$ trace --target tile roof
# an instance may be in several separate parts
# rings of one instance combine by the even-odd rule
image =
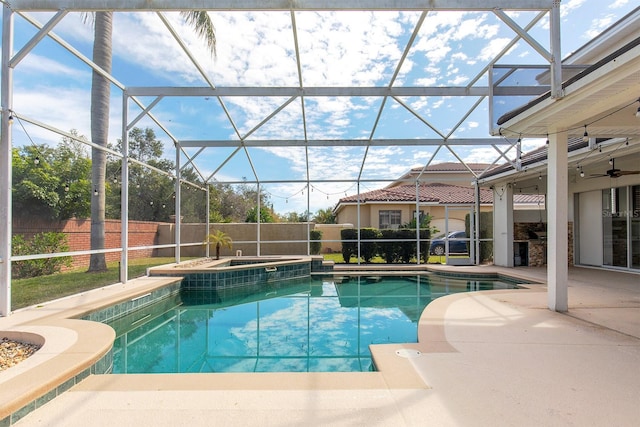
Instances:
[[[429,165],[425,170],[427,172],[468,172],[468,169],[462,163],[458,162],[443,162]],[[467,167],[476,172],[481,172],[488,168],[492,164],[486,163],[466,163]],[[421,166],[410,169],[413,172],[419,172],[424,168]]]
[[[475,204],[474,188],[447,184],[435,183],[429,184],[421,184],[419,188],[419,203],[447,204]],[[391,188],[379,189],[359,194],[360,203],[389,202],[416,202],[416,190],[415,185],[406,184]],[[544,204],[544,195],[530,194],[522,194],[516,193],[514,196],[514,203],[536,204],[539,202]],[[480,204],[491,204],[493,201],[493,193],[491,189],[485,188],[480,188]],[[346,204],[357,203],[358,199],[358,195],[353,195],[341,198],[338,204]]]
[[[445,184],[432,183],[428,184],[421,184],[419,188],[419,202],[424,203],[455,204],[473,204],[475,200],[474,191],[473,187],[467,187]],[[361,203],[382,202],[416,202],[416,189],[415,185],[405,184],[390,188],[375,190],[369,192],[361,193],[359,198]],[[491,189],[480,189],[480,200],[482,204],[489,204],[493,201]],[[339,203],[356,203],[358,199],[357,194],[340,199]]]

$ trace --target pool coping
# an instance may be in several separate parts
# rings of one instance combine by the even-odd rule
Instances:
[[[0,319],[15,324],[1,329],[18,337],[22,334],[35,334],[42,337],[44,345],[36,354],[15,367],[0,372],[0,424],[6,420],[11,424],[73,386],[77,386],[93,373],[92,367],[111,352],[116,332],[106,324],[79,319],[87,314],[109,306],[145,295],[152,291],[176,283],[181,277],[147,276],[127,283],[113,285],[16,311],[12,316]],[[349,384],[349,388],[371,388],[374,383],[389,389],[425,389],[430,387],[414,367],[411,357],[399,353],[419,354],[423,352],[449,350],[442,333],[436,333],[442,327],[436,319],[442,319],[442,303],[432,306],[434,302],[453,296],[435,299],[422,313],[418,326],[419,338],[417,343],[393,344],[382,344],[370,346],[372,358],[378,370],[374,372],[358,373],[292,373],[288,387],[305,388],[311,380],[315,387],[341,388],[340,384]],[[409,274],[435,272],[441,275],[445,270],[424,265],[413,268],[368,267],[356,270],[354,274],[372,274],[379,275],[396,274],[405,271]],[[235,388],[234,384],[246,384],[241,379],[253,373],[241,374],[189,374],[213,376],[204,382],[210,386]],[[260,384],[267,383],[266,387],[277,389],[282,382],[282,373],[267,373],[258,375],[261,381],[256,382],[254,378],[247,383],[260,390]],[[154,385],[159,378],[156,374],[145,374],[135,379],[119,379],[117,383],[136,383],[143,388],[145,382]],[[468,271],[461,276],[501,277],[495,272]],[[338,268],[331,275],[347,273],[348,269]],[[426,340],[422,328],[430,329],[430,338]],[[184,380],[174,378],[168,381],[172,384],[179,384]],[[501,276],[518,279],[515,274]],[[171,374],[164,377],[165,381],[171,378]],[[23,338],[36,338],[30,335]]]

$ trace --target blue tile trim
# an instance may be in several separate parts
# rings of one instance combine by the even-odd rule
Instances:
[[[60,395],[92,374],[106,374],[112,372],[113,360],[112,350],[111,350],[94,364],[43,395],[30,402],[0,421],[0,427],[8,427],[14,424],[31,412],[41,407],[56,397]]]

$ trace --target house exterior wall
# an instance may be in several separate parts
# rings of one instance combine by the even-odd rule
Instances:
[[[260,225],[260,255],[308,255],[308,241],[309,230],[314,228],[315,223],[265,223]],[[241,250],[243,255],[253,256],[258,255],[257,238],[258,234],[257,223],[211,223],[209,231],[220,230],[230,236],[233,242],[232,248],[221,248],[220,256],[230,256],[235,255],[237,250]],[[197,257],[205,255],[205,247],[202,243],[206,236],[206,225],[201,223],[181,224],[181,243],[195,243],[195,245],[181,248],[181,255],[187,257]],[[171,244],[175,242],[175,224],[161,224],[158,228],[158,244]],[[173,256],[174,252],[173,248],[158,249],[159,256]],[[210,256],[215,256],[215,247],[210,247]]]
[[[341,240],[341,230],[351,228],[355,226],[350,223],[345,223],[343,224],[316,224],[315,229],[322,232],[322,240],[321,253],[330,253],[341,252],[342,248],[342,243],[338,240]]]
[[[386,210],[401,210],[401,224],[405,224],[411,221],[416,207],[415,203],[407,203],[401,204],[395,203],[384,203],[368,204],[369,203],[360,205],[361,220],[360,225],[361,228],[371,227],[376,228],[380,228],[379,216],[381,211]],[[441,232],[445,231],[445,205],[421,205],[418,209],[425,214],[429,214],[432,218],[431,225]],[[469,208],[464,208],[456,206],[451,206],[449,210],[449,231],[460,231],[465,229],[465,217],[469,212]],[[340,211],[337,216],[336,222],[341,223],[352,223],[353,227],[357,227],[357,205],[345,205]],[[493,206],[485,205],[480,208],[481,212],[490,212]]]
[[[360,222],[358,222],[358,217],[356,205],[352,206],[350,205],[345,207],[346,209],[342,209],[336,216],[336,222],[341,224],[344,223],[349,223],[356,227],[360,224],[360,227],[372,227],[370,220],[370,206],[364,204],[360,206]]]

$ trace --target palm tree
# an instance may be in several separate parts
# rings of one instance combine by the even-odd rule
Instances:
[[[104,249],[105,239],[105,178],[107,157],[104,151],[92,148],[92,174],[93,194],[91,206],[91,234],[90,241],[92,250]],[[94,70],[92,79],[91,98],[91,138],[93,142],[102,147],[106,147],[108,140],[110,89],[110,81]],[[94,19],[94,33],[93,62],[107,73],[111,74],[112,54],[112,42],[113,12],[109,11],[95,12]],[[216,38],[213,23],[206,11],[181,12],[184,20],[193,26],[198,35],[204,39],[212,53],[216,53]],[[106,271],[106,261],[104,253],[90,255],[89,272]]]
[[[220,230],[215,230],[209,234],[203,243],[206,245],[215,244],[216,252],[216,260],[220,260],[220,248],[223,246],[228,247],[230,250],[232,247],[232,241],[231,237],[227,235],[227,234]]]

